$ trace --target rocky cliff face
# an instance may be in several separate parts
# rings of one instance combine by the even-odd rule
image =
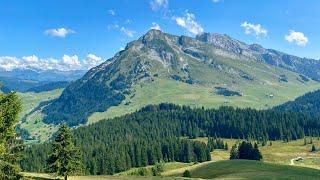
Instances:
[[[262,61],[268,64],[287,69],[301,74],[309,77],[315,80],[320,81],[320,61],[312,59],[302,58],[284,53],[279,51],[270,49],[266,49],[259,45],[255,44],[249,45],[239,41],[232,38],[227,35],[223,35],[214,33],[204,33],[197,36],[196,39],[210,44],[222,50],[220,54],[227,57],[235,57],[241,59],[249,59],[258,61]]]

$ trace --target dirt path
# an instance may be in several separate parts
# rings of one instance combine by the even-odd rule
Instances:
[[[308,159],[320,159],[320,157],[297,157],[290,160],[290,165],[295,165],[294,161]]]

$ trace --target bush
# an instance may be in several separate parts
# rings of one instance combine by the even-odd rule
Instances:
[[[183,177],[191,177],[191,174],[189,170],[185,170],[183,174]]]
[[[154,165],[151,170],[152,170],[152,175],[155,176],[160,176],[163,171],[164,173],[164,165],[161,163]]]
[[[146,168],[139,168],[137,174],[140,176],[146,176],[148,173]]]

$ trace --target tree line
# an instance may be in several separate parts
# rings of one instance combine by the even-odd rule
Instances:
[[[302,138],[306,135],[311,136],[318,136],[320,131],[320,121],[305,115],[296,113],[278,112],[266,110],[240,109],[229,107],[222,107],[218,109],[191,108],[186,106],[179,106],[172,104],[161,104],[159,105],[149,105],[134,113],[112,119],[106,120],[84,127],[79,127],[73,131],[75,146],[79,148],[83,155],[82,160],[86,174],[112,174],[126,170],[132,167],[138,167],[155,164],[162,161],[167,162],[173,161],[188,162],[201,162],[210,160],[209,150],[211,150],[206,144],[196,141],[192,141],[188,139],[200,137],[213,137],[247,139],[254,139],[264,142],[265,139],[276,140],[283,140],[287,141]],[[42,144],[28,147],[25,152],[25,157],[21,163],[22,168],[27,171],[43,172],[45,169],[45,162],[50,151],[50,144]],[[222,146],[221,141],[218,146]]]

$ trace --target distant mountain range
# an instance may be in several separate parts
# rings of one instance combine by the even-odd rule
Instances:
[[[124,50],[119,52],[112,58],[87,72],[82,78],[70,84],[63,92],[61,96],[43,109],[45,123],[57,123],[66,122],[72,126],[87,123],[88,119],[94,121],[112,116],[125,114],[148,104],[164,102],[170,102],[195,106],[215,107],[223,105],[228,105],[244,107],[267,108],[295,98],[309,91],[319,88],[320,72],[320,61],[311,59],[301,58],[274,50],[264,48],[257,44],[249,45],[225,35],[210,33],[205,33],[193,38],[185,36],[178,36],[167,34],[157,30],[151,30],[139,39],[128,44]]]
[[[11,71],[0,70],[0,77],[10,77],[20,79],[38,81],[73,81],[82,77],[86,72],[87,71],[81,70],[66,71],[52,70],[47,70],[27,69],[14,69]]]
[[[42,86],[47,85],[51,85],[51,89],[58,86],[65,87],[66,82],[74,81],[82,77],[86,72],[82,70],[72,71],[65,71],[51,70],[49,71],[29,69],[15,69],[11,71],[0,70],[0,83],[2,83],[5,90],[3,90],[7,92],[12,90],[13,91],[25,92],[29,90],[36,89],[40,90]],[[63,86],[61,82],[65,82]]]

